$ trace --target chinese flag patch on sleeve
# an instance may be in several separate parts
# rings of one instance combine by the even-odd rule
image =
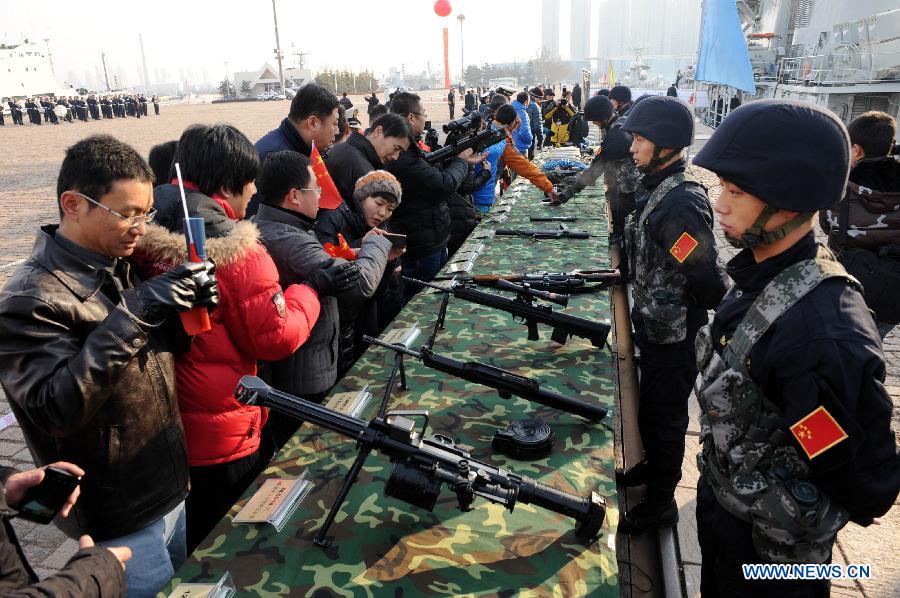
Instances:
[[[820,406],[790,427],[792,433],[805,452],[808,458],[812,459],[828,450],[847,438],[848,435],[824,406]]]
[[[685,231],[672,246],[669,251],[672,256],[680,263],[684,262],[692,252],[700,243]]]

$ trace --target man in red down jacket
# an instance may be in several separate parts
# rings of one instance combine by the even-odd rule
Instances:
[[[191,488],[186,504],[188,553],[194,550],[266,465],[260,454],[260,432],[267,418],[267,409],[239,405],[232,396],[240,376],[257,373],[257,360],[281,360],[292,354],[308,337],[320,311],[317,289],[323,289],[331,273],[326,269],[313,274],[307,284],[291,286],[282,291],[275,265],[258,239],[258,231],[253,223],[242,219],[247,203],[254,193],[258,159],[254,146],[234,126],[222,125],[191,125],[182,135],[174,158],[181,166],[190,216],[204,218],[207,256],[214,262],[220,298],[219,307],[210,315],[211,329],[193,337],[191,350],[175,361],[178,400],[187,439]],[[177,181],[154,188],[158,225],[149,225],[135,252],[135,263],[146,278],[186,261],[186,240],[183,232],[183,211]]]

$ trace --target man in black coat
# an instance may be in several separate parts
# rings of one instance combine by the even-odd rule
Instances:
[[[313,143],[323,157],[340,132],[338,128],[339,115],[338,110],[339,102],[335,95],[323,87],[313,83],[309,83],[300,88],[292,100],[288,116],[282,120],[278,127],[270,131],[257,141],[255,146],[259,155],[260,164],[264,162],[269,153],[285,150],[292,150],[310,158]],[[248,218],[254,215],[259,207],[259,196],[253,196],[245,212]]]
[[[41,125],[42,123],[40,110],[34,98],[26,100],[24,105],[29,117],[30,124]]]
[[[397,159],[410,145],[410,129],[406,120],[395,114],[387,114],[372,123],[365,134],[351,134],[345,142],[335,145],[327,154],[325,164],[342,198],[346,203],[352,199],[356,184],[360,177],[371,171],[381,169],[385,164]]]
[[[572,103],[577,110],[581,110],[582,96],[582,90],[579,83],[576,83],[573,88],[571,93]]]
[[[387,170],[396,176],[404,192],[404,200],[392,217],[393,227],[399,232],[407,235],[407,252],[402,259],[403,270],[408,276],[427,281],[431,281],[448,259],[447,243],[450,235],[450,219],[447,197],[458,189],[469,170],[469,166],[482,162],[485,155],[475,154],[470,148],[439,166],[431,165],[424,159],[422,149],[412,142],[409,149],[402,153],[399,159],[388,165]],[[427,116],[418,95],[405,92],[397,95],[392,102],[392,112],[406,118],[414,138],[418,138],[423,132]],[[406,293],[407,301],[419,289],[409,288]]]
[[[477,101],[474,94],[472,88],[466,91],[464,98],[464,106],[466,111],[471,111],[476,109]]]

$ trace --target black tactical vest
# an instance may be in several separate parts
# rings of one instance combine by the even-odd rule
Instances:
[[[687,308],[685,299],[687,278],[675,268],[675,261],[667,249],[662,247],[651,238],[647,230],[649,216],[662,201],[666,194],[685,182],[699,184],[690,173],[676,173],[663,180],[653,191],[643,210],[632,212],[626,221],[625,234],[635,307],[642,316],[648,341],[658,344],[672,344],[685,339],[687,326]]]
[[[833,277],[841,277],[856,284],[827,248],[820,247],[816,258],[802,261],[787,268],[770,281],[748,310],[721,356],[715,351],[709,325],[699,331],[696,341],[696,351],[699,373],[694,391],[700,405],[702,453],[697,456],[698,467],[714,491],[720,505],[736,517],[751,523],[754,547],[761,556],[776,562],[821,563],[828,559],[837,533],[848,521],[848,512],[810,482],[810,468],[781,426],[781,409],[767,399],[749,373],[747,365],[751,349],[773,323],[823,281]]]

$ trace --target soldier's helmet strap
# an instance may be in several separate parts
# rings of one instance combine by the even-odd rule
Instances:
[[[816,212],[808,212],[798,213],[796,217],[777,228],[770,231],[765,231],[764,227],[774,214],[780,209],[767,204],[752,225],[738,238],[726,235],[726,240],[734,247],[743,249],[761,244],[768,245],[784,238],[791,232],[801,226],[813,216]]]

